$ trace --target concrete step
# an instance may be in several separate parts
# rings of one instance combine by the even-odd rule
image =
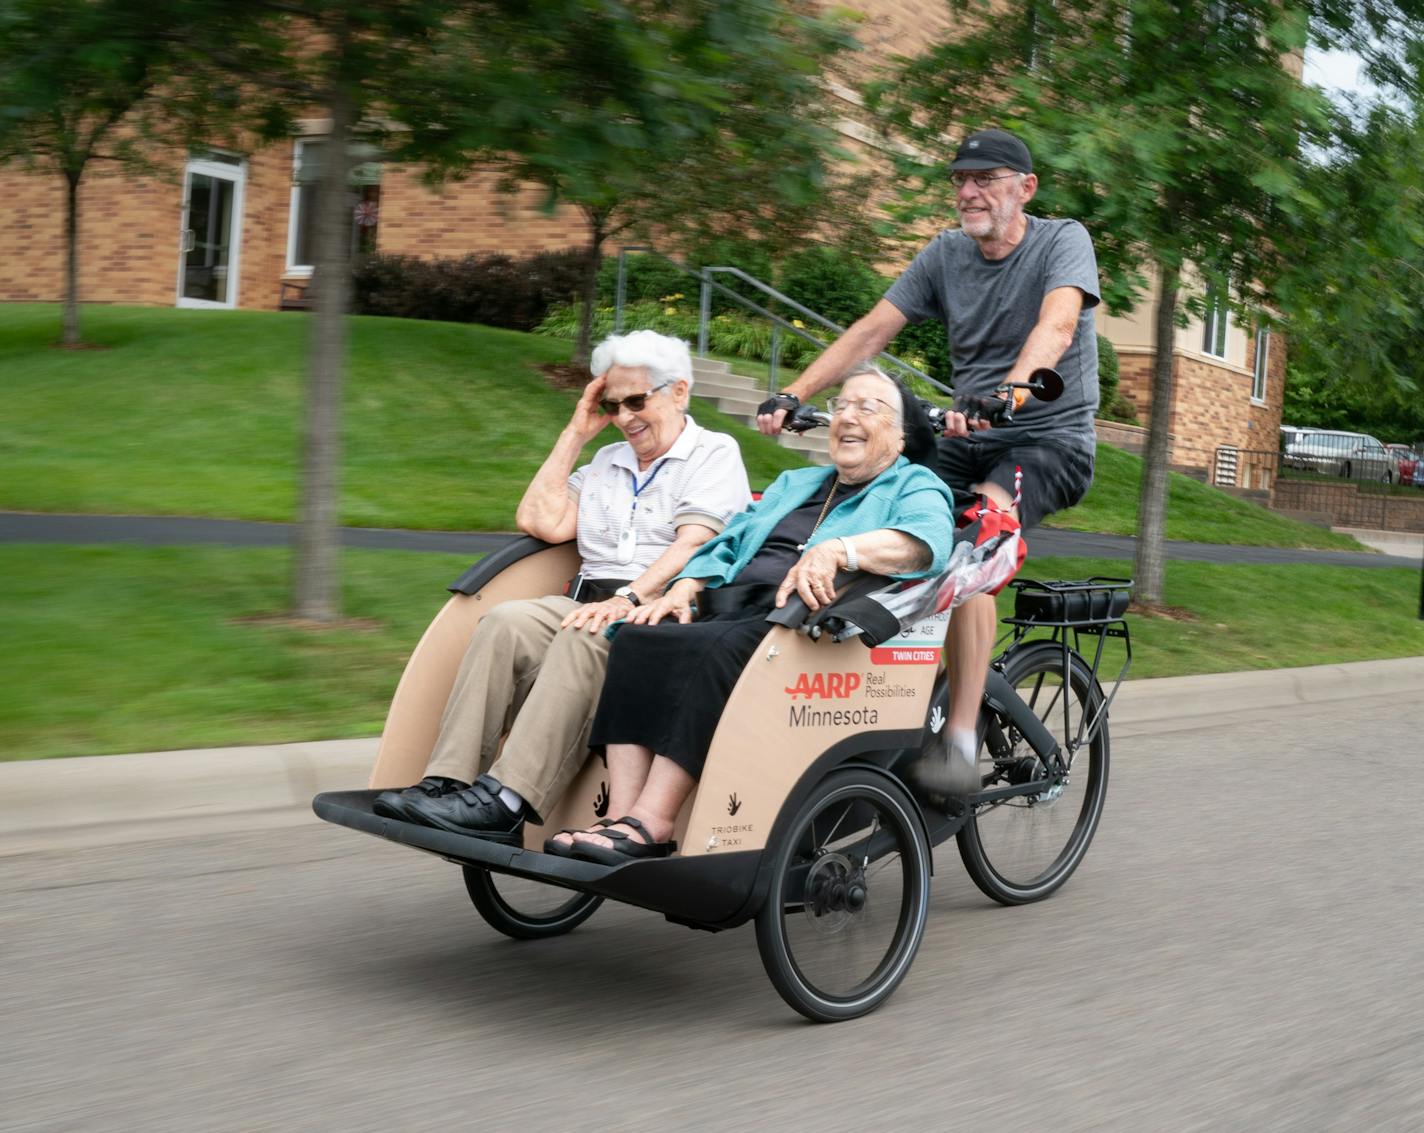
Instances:
[[[765,384],[760,380],[735,373],[730,363],[694,358],[694,394],[712,401],[720,411],[750,427],[754,427],[757,408],[766,397]],[[829,464],[828,441],[823,430],[801,435],[786,433],[779,434],[778,442],[787,448],[800,453],[815,464]]]
[[[732,368],[731,363],[723,361],[704,358],[694,357],[693,364],[694,378],[700,381],[704,373],[709,375],[716,374],[728,374]]]
[[[694,392],[706,396],[713,395],[756,396],[758,400],[766,398],[765,387],[748,378],[734,374],[707,374],[698,376],[693,388]]]

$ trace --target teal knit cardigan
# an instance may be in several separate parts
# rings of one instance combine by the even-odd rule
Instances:
[[[922,570],[890,576],[901,580],[935,576],[945,569],[953,538],[952,493],[935,474],[901,456],[862,491],[833,507],[808,541],[808,547],[832,539],[887,528],[897,529],[923,542],[932,552],[932,562]],[[789,470],[781,474],[750,509],[734,516],[722,533],[700,547],[677,577],[701,579],[714,588],[732,582],[765,542],[774,527],[794,509],[807,501],[835,470],[820,467]]]

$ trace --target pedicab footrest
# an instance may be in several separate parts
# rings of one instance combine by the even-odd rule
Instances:
[[[599,881],[619,868],[550,855],[388,818],[375,814],[370,807],[380,791],[323,792],[313,799],[313,811],[324,820],[426,851],[463,864],[470,864],[550,882],[582,886]]]
[[[762,856],[759,851],[734,851],[711,855],[636,860],[623,865],[611,866],[549,854],[386,818],[372,812],[377,790],[321,793],[313,799],[313,811],[324,820],[430,853],[452,862],[591,893],[658,911],[679,922],[711,929],[734,926],[755,913],[755,907],[747,907]]]

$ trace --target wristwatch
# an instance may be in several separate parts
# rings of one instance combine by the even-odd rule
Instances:
[[[617,588],[614,592],[614,596],[623,598],[627,600],[635,607],[641,606],[641,601],[637,594],[627,585]]]

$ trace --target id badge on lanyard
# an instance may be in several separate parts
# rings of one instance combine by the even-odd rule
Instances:
[[[664,465],[665,461],[656,466],[640,486],[637,481],[636,472],[633,477],[633,500],[626,526],[618,537],[615,555],[615,560],[621,564],[632,563],[637,553],[637,536],[635,526],[635,521],[640,495],[653,481]]]

